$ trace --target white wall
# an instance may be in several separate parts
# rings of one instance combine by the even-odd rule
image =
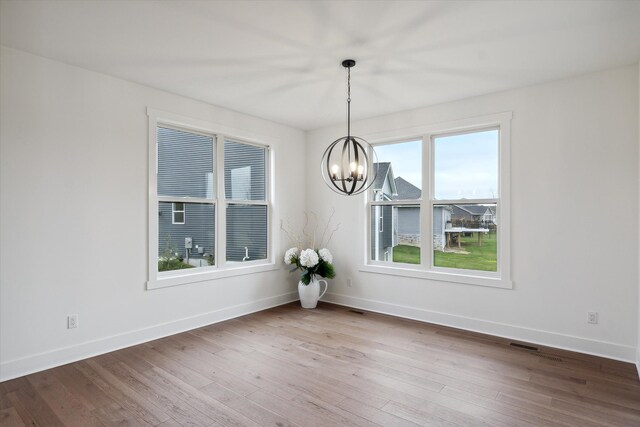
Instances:
[[[249,132],[271,144],[275,149],[276,219],[290,217],[294,223],[301,222],[305,199],[299,200],[300,188],[304,188],[305,133],[291,128],[10,49],[1,48],[0,216],[1,229],[0,304],[0,381],[18,375],[244,313],[295,299],[295,280],[285,269],[145,292],[147,276],[147,106]],[[71,312],[79,315],[79,328],[67,331],[65,320]],[[277,261],[288,244],[276,228]]]
[[[638,66],[634,65],[549,83],[361,121],[353,123],[354,134],[360,136],[513,110],[511,145],[512,276],[514,288],[509,290],[358,272],[363,258],[363,217],[353,214],[362,211],[362,198],[337,196],[327,188],[319,175],[318,164],[327,145],[345,132],[344,126],[321,129],[308,133],[307,166],[308,193],[315,196],[308,200],[308,208],[322,213],[334,206],[342,229],[351,232],[337,235],[330,247],[337,262],[338,277],[331,285],[330,301],[459,327],[631,361],[635,358],[638,318],[638,115]],[[599,325],[586,324],[588,310],[599,312]],[[352,106],[357,112],[357,81]],[[353,277],[353,287],[346,287],[346,277]]]

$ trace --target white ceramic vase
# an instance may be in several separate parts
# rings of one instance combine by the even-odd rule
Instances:
[[[303,308],[312,309],[316,307],[318,301],[326,292],[328,288],[328,284],[326,280],[322,279],[318,279],[314,277],[312,281],[307,285],[306,285],[300,281],[298,284],[298,289],[300,301]],[[320,282],[324,282],[325,287],[324,291],[320,293]]]

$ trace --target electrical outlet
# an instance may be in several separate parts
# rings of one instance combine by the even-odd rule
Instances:
[[[587,322],[590,324],[598,324],[598,313],[596,312],[588,312],[588,317]]]
[[[352,285],[352,280],[351,278],[347,278],[347,287],[351,287]]]
[[[68,316],[68,326],[67,324],[68,329],[78,328],[78,316],[77,314],[73,314]]]

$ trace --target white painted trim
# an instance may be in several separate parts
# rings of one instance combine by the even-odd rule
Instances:
[[[159,289],[174,286],[213,280],[243,275],[279,270],[281,267],[273,263],[266,263],[264,259],[239,263],[227,263],[227,268],[221,269],[214,266],[204,267],[196,269],[190,269],[188,274],[181,273],[185,270],[178,270],[163,272],[154,279],[147,281],[146,286],[147,290]],[[198,270],[193,272],[190,270]]]
[[[262,143],[255,135],[205,121],[154,109],[147,107],[148,123],[148,147],[149,151],[148,176],[149,187],[148,192],[148,244],[147,248],[148,270],[147,290],[212,280],[228,277],[275,270],[279,268],[275,264],[276,243],[272,229],[276,226],[274,222],[277,217],[273,203],[273,184],[275,180],[272,175],[274,170],[270,162],[274,160],[273,150],[266,140]],[[215,206],[215,266],[168,272],[158,272],[157,268],[158,234],[158,201],[189,203],[207,203]],[[214,172],[213,177],[216,190],[216,197],[212,199],[187,197],[180,198],[157,195],[157,126],[165,126],[181,129],[187,132],[196,132],[213,138],[214,161],[213,168]],[[253,204],[267,206],[267,258],[244,263],[240,266],[226,261],[226,209],[229,204]],[[224,144],[226,140],[258,147],[265,149],[265,201],[242,201],[226,200],[224,192]],[[174,212],[172,204],[172,224],[181,224],[174,222]],[[186,223],[186,208],[184,214]]]
[[[368,265],[360,265],[359,271],[368,273],[381,274],[403,277],[407,277],[438,281],[451,282],[459,284],[474,285],[491,287],[509,289],[513,289],[513,283],[509,280],[501,278],[492,273],[484,272],[477,270],[467,270],[448,268],[447,269],[435,267],[430,270],[416,268],[420,266],[415,264],[380,262],[370,261]]]
[[[457,120],[397,129],[387,130],[381,132],[362,135],[362,138],[368,141],[372,145],[385,143],[398,142],[406,142],[414,139],[418,140],[424,137],[424,135],[429,135],[453,132],[462,132],[466,130],[473,130],[478,128],[495,126],[509,121],[513,118],[513,113],[509,111],[495,114],[473,117]]]
[[[475,318],[450,314],[390,303],[333,293],[327,293],[323,299],[328,302],[336,304],[409,319],[447,326],[480,333],[577,352],[633,363],[636,351],[634,347],[610,342],[594,340],[580,337],[484,320]]]
[[[298,300],[298,292],[291,292],[225,308],[194,316],[133,331],[94,340],[18,359],[7,361],[0,364],[0,382],[8,380],[102,354],[183,332],[285,304]]]
[[[636,350],[636,359],[635,363],[639,378],[640,380],[640,343]]]
[[[476,285],[512,289],[511,272],[510,201],[510,142],[512,111],[495,114],[381,132],[364,136],[373,146],[394,144],[416,140],[422,140],[422,184],[424,197],[419,200],[421,223],[420,227],[421,235],[429,237],[421,241],[421,255],[420,264],[412,265],[397,263],[382,263],[371,260],[370,232],[371,222],[370,207],[377,205],[396,204],[370,201],[370,192],[365,199],[365,209],[369,213],[365,227],[365,260],[364,265],[359,267],[359,271],[409,277],[413,277],[472,285]],[[436,200],[434,196],[434,138],[481,131],[496,128],[499,132],[499,184],[498,199],[478,199]],[[434,266],[433,233],[433,224],[432,217],[434,204],[458,204],[463,203],[496,203],[498,212],[497,263],[497,272],[492,272],[447,268]]]
[[[172,204],[172,225],[184,225],[186,222],[186,204],[183,202],[171,202]],[[183,221],[181,222],[176,222],[175,219],[175,214],[177,213],[182,213],[183,215]],[[183,210],[176,210],[176,203],[182,203]]]

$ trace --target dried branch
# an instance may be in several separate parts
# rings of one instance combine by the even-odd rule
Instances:
[[[326,247],[326,244],[323,243],[324,241],[325,236],[328,230],[330,224],[335,213],[335,207],[332,207],[332,211],[328,219],[323,231],[320,242],[320,247]]]
[[[342,223],[338,223],[334,229],[332,230],[328,240],[325,246],[325,247],[328,246],[329,242],[330,242],[334,234],[339,228],[341,224]]]
[[[284,221],[281,221],[281,230],[285,232],[291,243],[292,243],[297,247],[301,247],[301,242],[302,244],[300,237],[292,231],[290,226],[287,220],[287,224],[286,227]]]
[[[286,234],[290,241],[296,245],[296,247],[303,249],[303,247],[316,248],[316,239],[319,226],[318,215],[312,211],[308,212],[304,211],[305,221],[302,230],[302,236],[299,235],[293,232],[291,227],[289,221],[281,221],[281,230]],[[327,221],[319,242],[319,248],[326,247],[331,240],[334,233],[339,229],[340,223],[332,230],[326,243],[323,242],[328,232],[333,218],[335,214],[335,208],[332,208],[332,212]]]

